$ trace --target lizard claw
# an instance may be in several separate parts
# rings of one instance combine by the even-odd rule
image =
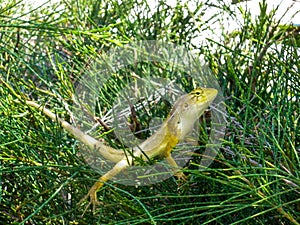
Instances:
[[[187,181],[187,176],[182,172],[177,172],[175,175],[179,181],[183,182]]]
[[[103,185],[103,183],[101,182],[96,182],[90,189],[88,193],[79,201],[77,205],[81,205],[85,200],[90,199],[90,200],[87,206],[86,206],[82,215],[83,216],[87,210],[90,205],[92,205],[92,210],[95,211],[97,206],[101,204],[102,203],[97,200],[97,192]]]

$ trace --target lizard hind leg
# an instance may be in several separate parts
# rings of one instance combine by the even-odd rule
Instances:
[[[100,203],[97,199],[97,192],[104,184],[106,182],[111,179],[125,169],[130,166],[129,162],[128,157],[126,157],[118,162],[112,169],[98,179],[90,189],[88,193],[79,201],[78,205],[79,205],[83,202],[89,198],[90,198],[90,202],[89,203],[85,209],[83,215],[86,211],[87,209],[91,204],[93,207],[93,211],[95,211],[96,207]]]

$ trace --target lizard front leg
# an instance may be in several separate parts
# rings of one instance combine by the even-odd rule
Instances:
[[[179,180],[185,181],[186,179],[186,177],[183,172],[181,172],[179,167],[176,162],[171,155],[171,153],[173,149],[178,143],[179,140],[178,139],[176,136],[177,135],[170,135],[169,138],[168,143],[166,147],[164,155],[174,174]],[[171,133],[174,133],[174,130],[172,130]]]
[[[97,199],[97,191],[103,186],[105,182],[111,179],[125,169],[130,166],[130,162],[132,161],[132,157],[130,157],[128,156],[120,161],[109,171],[98,179],[90,189],[86,196],[85,196],[79,201],[78,205],[79,205],[83,202],[89,198],[90,198],[90,201],[86,208],[85,207],[84,213],[91,204],[93,207],[93,211],[95,211],[96,207],[97,204],[98,206],[100,202]]]
[[[171,165],[174,175],[180,180],[184,181],[187,180],[186,176],[183,172],[179,170],[179,167],[176,162],[171,155],[170,153],[167,157],[166,155],[166,158],[167,162]]]

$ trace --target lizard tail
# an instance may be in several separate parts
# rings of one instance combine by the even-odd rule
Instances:
[[[94,151],[95,149],[99,151],[99,152],[104,158],[113,162],[118,162],[123,159],[125,155],[123,151],[120,151],[113,148],[104,144],[103,142],[97,140],[89,135],[86,134],[79,129],[73,126],[69,123],[65,121],[60,118],[55,114],[48,109],[43,106],[36,103],[37,102],[30,101],[26,101],[26,104],[33,107],[37,109],[50,118],[55,121],[59,122],[63,128],[69,132],[76,139],[83,143],[86,146],[90,149]]]

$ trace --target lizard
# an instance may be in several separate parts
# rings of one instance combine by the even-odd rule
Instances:
[[[184,179],[185,175],[179,171],[177,164],[171,155],[172,149],[181,141],[185,138],[187,134],[191,132],[197,119],[201,116],[214,100],[218,93],[217,89],[211,88],[197,88],[192,91],[178,98],[167,117],[160,127],[155,133],[133,149],[133,154],[129,155],[124,152],[111,147],[83,132],[66,121],[65,121],[58,117],[55,113],[33,101],[26,100],[26,104],[39,110],[47,116],[61,124],[62,127],[76,139],[92,150],[97,149],[102,156],[106,159],[116,163],[113,168],[99,178],[89,190],[87,194],[79,201],[78,205],[79,205],[90,197],[90,201],[87,206],[86,210],[91,203],[94,211],[99,202],[97,199],[97,193],[105,183],[124,170],[133,164],[135,157],[139,157],[146,161],[157,156],[165,157],[167,162],[171,165],[175,176],[176,176],[180,179]]]

